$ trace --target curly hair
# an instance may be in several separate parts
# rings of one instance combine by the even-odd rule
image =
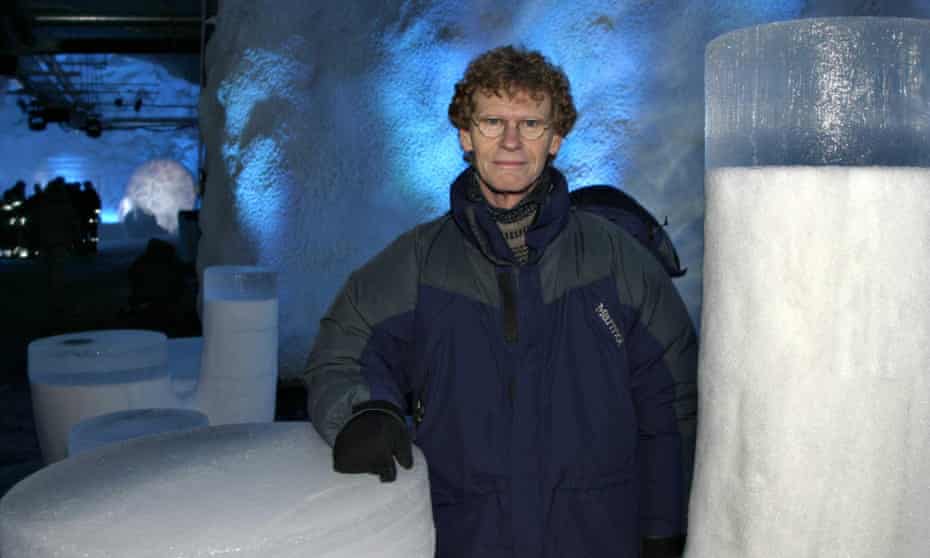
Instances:
[[[565,138],[578,118],[571,94],[569,80],[562,70],[548,61],[540,52],[508,45],[485,52],[470,62],[463,77],[455,86],[455,92],[448,108],[449,119],[456,128],[468,130],[471,126],[474,107],[473,95],[477,91],[489,94],[514,96],[518,92],[527,91],[534,100],[540,101],[548,94],[552,101],[552,126],[556,133]]]

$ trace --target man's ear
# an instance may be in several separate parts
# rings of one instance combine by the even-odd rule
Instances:
[[[466,152],[472,152],[474,148],[473,147],[472,139],[469,130],[463,129],[459,129],[459,140],[461,148]]]
[[[550,145],[548,152],[550,157],[554,158],[557,154],[559,150],[562,143],[562,136],[555,134],[552,139]]]

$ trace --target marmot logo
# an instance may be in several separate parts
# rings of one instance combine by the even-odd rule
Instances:
[[[602,321],[607,327],[614,339],[618,347],[622,345],[623,341],[623,337],[620,331],[603,302],[601,302],[595,309],[595,311]]]

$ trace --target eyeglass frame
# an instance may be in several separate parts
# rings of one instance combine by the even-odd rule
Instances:
[[[552,124],[548,119],[528,118],[516,120],[516,126],[520,137],[524,140],[529,141],[533,141],[541,139],[552,126]],[[477,128],[480,134],[486,138],[491,139],[497,139],[503,136],[506,132],[507,126],[511,121],[500,117],[490,116],[479,118],[471,117],[472,122]],[[482,122],[488,119],[495,119],[504,122],[501,132],[496,135],[488,135],[482,128]],[[523,124],[528,121],[538,121],[544,123],[538,136],[534,137],[526,137]]]

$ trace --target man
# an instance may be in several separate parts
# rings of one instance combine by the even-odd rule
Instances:
[[[694,428],[696,344],[688,314],[664,270],[644,248],[612,223],[590,213],[571,211],[565,177],[550,165],[577,118],[566,76],[540,54],[507,46],[490,51],[473,60],[456,89],[448,112],[470,165],[451,185],[451,212],[401,236],[351,277],[323,320],[306,372],[311,420],[324,439],[334,445],[335,470],[350,473],[375,473],[388,482],[396,477],[395,459],[406,468],[413,463],[405,414],[413,415],[413,438],[428,459],[438,557],[636,557],[643,539],[648,556],[657,556],[669,539],[684,532],[681,430]]]
[[[64,276],[66,262],[74,248],[79,230],[79,216],[73,205],[67,184],[63,177],[56,177],[48,185],[42,195],[38,209],[38,226],[40,253],[45,262],[47,277],[47,297],[48,308],[46,331],[51,332],[60,326],[67,308],[66,288]]]

